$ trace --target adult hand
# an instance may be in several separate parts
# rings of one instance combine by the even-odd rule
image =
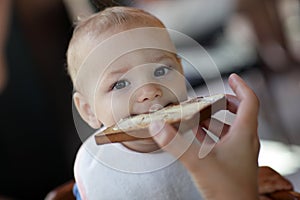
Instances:
[[[259,143],[257,131],[258,123],[257,123],[259,104],[257,97],[254,93],[238,75],[232,74],[229,78],[229,84],[236,96],[227,95],[227,109],[236,114],[236,118],[231,127],[216,120],[212,119],[201,124],[196,132],[196,137],[201,140],[204,131],[201,126],[208,129],[215,134],[215,127],[220,127],[220,125],[224,125],[221,131],[221,138],[216,144],[211,141],[202,140],[201,142],[194,141],[184,153],[180,157],[178,149],[186,145],[188,141],[171,126],[168,124],[164,124],[160,121],[152,123],[149,128],[150,133],[154,136],[154,139],[163,149],[172,154],[179,157],[179,159],[191,174],[196,185],[204,198],[208,200],[221,199],[228,199],[232,200],[237,199],[251,200],[258,199],[257,172],[258,169],[257,164],[259,148]],[[204,157],[199,158],[199,152],[202,145],[213,146],[208,154]],[[209,122],[213,123],[209,126]]]

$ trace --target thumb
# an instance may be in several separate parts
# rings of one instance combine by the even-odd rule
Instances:
[[[149,128],[149,132],[158,145],[165,151],[173,155],[173,156],[178,158],[187,167],[192,166],[197,162],[199,162],[198,153],[199,153],[200,145],[196,142],[195,137],[191,130],[186,133],[183,135],[179,133],[169,124],[162,121],[155,121],[150,124]],[[191,136],[191,135],[194,137],[187,137],[186,135]]]

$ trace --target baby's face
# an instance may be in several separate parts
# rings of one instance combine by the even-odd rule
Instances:
[[[179,102],[185,100],[187,96],[185,80],[182,74],[182,68],[178,58],[174,54],[160,50],[153,50],[141,49],[122,56],[113,62],[102,74],[99,78],[98,84],[95,90],[95,113],[99,121],[100,121],[106,126],[111,126],[123,118],[143,113],[148,113],[154,110],[160,109],[170,104]]]
[[[159,109],[173,103],[180,102],[187,99],[187,92],[181,64],[176,55],[176,50],[167,33],[164,29],[158,28],[142,28],[122,32],[113,36],[105,35],[102,37],[107,39],[95,45],[94,49],[91,53],[87,53],[87,58],[83,63],[78,73],[75,85],[83,86],[86,92],[85,97],[87,104],[77,102],[77,108],[82,108],[85,120],[94,128],[98,128],[101,123],[106,127],[113,125],[123,118],[139,114],[146,113]],[[131,146],[134,150],[149,151],[144,149]],[[139,146],[144,146],[144,142]],[[95,124],[96,119],[99,123]]]

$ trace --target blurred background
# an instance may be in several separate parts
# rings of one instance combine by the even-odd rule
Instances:
[[[175,0],[137,0],[133,1],[46,0],[42,1],[34,0],[0,0],[0,7],[0,141],[0,154],[1,158],[0,173],[0,198],[23,199],[43,199],[49,191],[73,178],[73,164],[76,153],[82,141],[93,131],[87,128],[87,135],[78,136],[73,120],[72,111],[72,85],[67,73],[65,53],[76,21],[108,6],[115,5],[125,5],[138,7],[150,12],[162,20],[167,27],[188,35],[200,44],[208,54],[199,54],[198,48],[183,40],[175,41],[182,57],[186,77],[196,95],[206,95],[210,86],[216,91],[231,92],[227,83],[227,76],[233,72],[240,74],[256,92],[261,102],[261,108],[259,120],[259,133],[262,143],[259,164],[271,166],[292,181],[296,190],[300,191],[300,107],[300,0],[294,0]],[[219,84],[220,77],[225,86]]]
[[[0,196],[7,196],[16,199],[43,199],[50,190],[72,178],[73,174],[72,166],[75,154],[80,144],[73,122],[71,104],[72,86],[66,71],[65,60],[65,54],[72,31],[72,23],[62,1],[58,0],[47,0],[43,1],[33,0],[0,0],[0,51],[1,55],[0,66],[0,155],[1,159],[0,172]]]

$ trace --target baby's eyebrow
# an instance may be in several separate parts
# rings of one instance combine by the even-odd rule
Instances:
[[[154,56],[152,57],[151,60],[153,63],[156,63],[160,61],[165,59],[169,59],[173,60],[175,57],[174,58],[170,55],[166,54],[162,54],[164,55]]]
[[[107,76],[110,76],[118,74],[122,74],[128,71],[128,68],[124,67],[114,70],[108,72]]]
[[[102,80],[107,83],[108,82],[109,82],[115,78],[112,77],[118,76],[118,75],[126,73],[128,70],[128,68],[126,67],[121,67],[123,68],[119,68],[112,70],[105,71],[102,76]]]

